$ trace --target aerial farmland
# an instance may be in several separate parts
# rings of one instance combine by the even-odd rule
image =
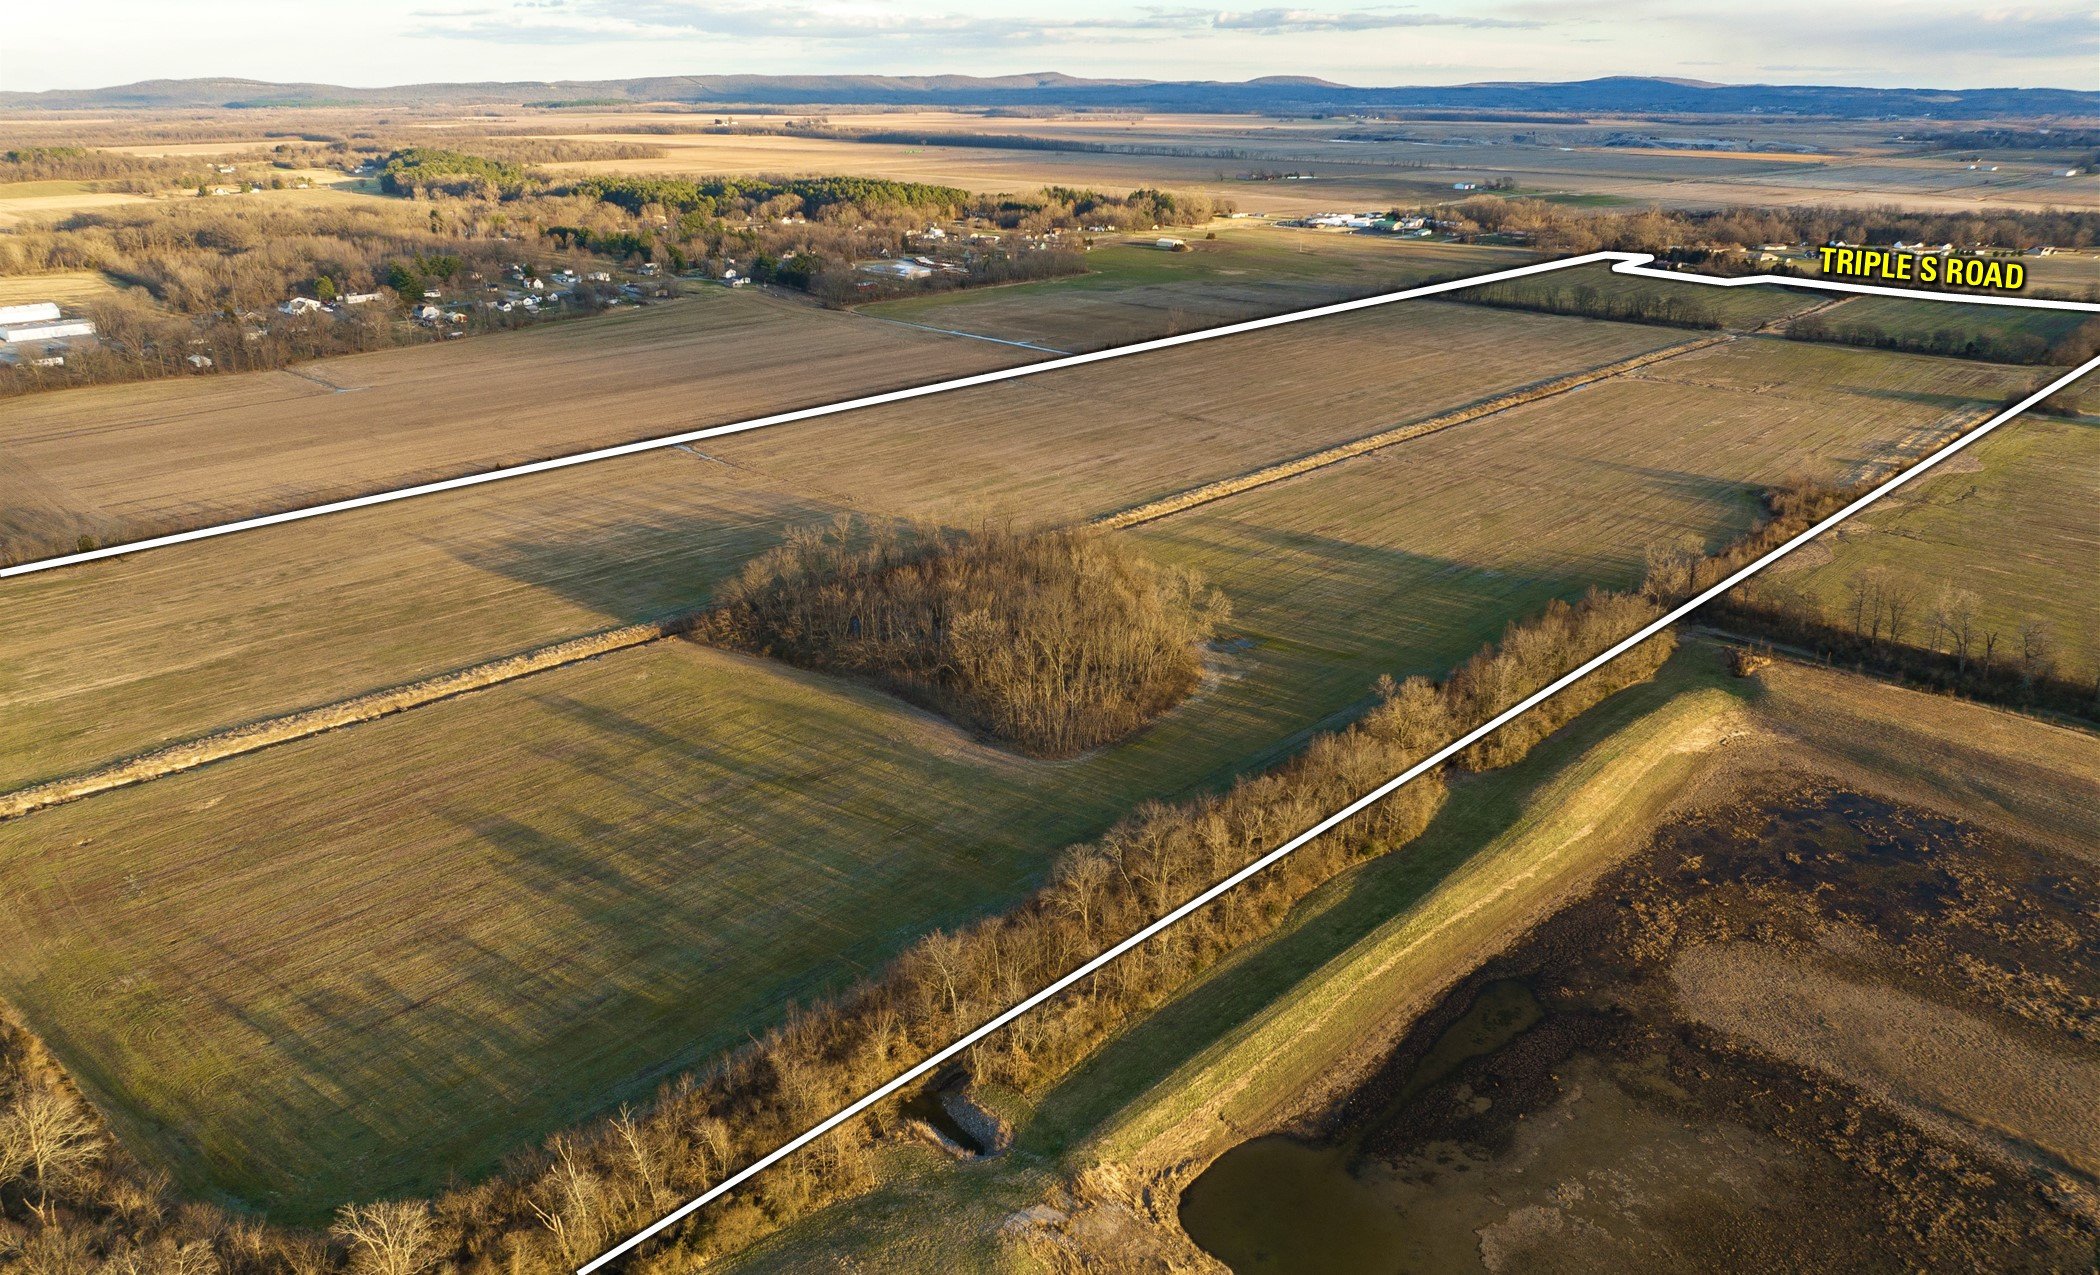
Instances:
[[[88,330],[6,343],[0,408],[0,1272],[1062,1271],[1484,1270],[1865,1267],[2067,1269],[2099,1238],[2091,1015],[2100,757],[2093,531],[2100,225],[2082,94],[1921,102],[1899,90],[1768,90],[1774,109],[1683,107],[1729,86],[1551,87],[1561,106],[1308,107],[1313,81],[1209,86],[1210,107],[1095,106],[1067,83],[913,83],[705,81],[352,89],[277,98],[226,80],[1,102],[0,301]],[[1877,291],[1816,267],[1817,243],[1880,245],[2031,270],[2019,297]]]

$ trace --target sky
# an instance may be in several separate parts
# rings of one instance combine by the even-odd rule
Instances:
[[[100,87],[148,79],[217,76],[367,86],[432,81],[593,79],[685,74],[998,74],[1053,71],[1088,77],[1236,80],[1266,75],[1311,75],[1355,85],[1444,84],[1491,80],[1571,80],[1622,74],[1669,76],[1729,83],[1813,83],[1900,87],[2054,87],[2100,90],[2100,2],[2053,0],[2003,6],[1930,0],[1759,0],[1497,0],[1481,3],[1349,4],[1229,9],[1174,2],[946,0],[907,4],[857,0],[70,0],[12,6],[0,26],[0,90]]]

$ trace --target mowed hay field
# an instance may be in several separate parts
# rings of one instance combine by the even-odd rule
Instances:
[[[2074,681],[2090,682],[2100,669],[2100,468],[2100,419],[2028,415],[2011,422],[1926,478],[1848,525],[1830,545],[1779,577],[1815,597],[1833,622],[1842,623],[1847,583],[1863,573],[1881,571],[1909,587],[1917,598],[1904,637],[1910,642],[1929,642],[1929,612],[1945,590],[1956,589],[1976,595],[1979,631],[1996,631],[2000,652],[2018,656],[2021,624],[2032,619],[2045,623],[2060,672]]]
[[[1520,314],[1399,306],[1294,325],[580,468],[9,582],[0,599],[12,657],[0,670],[0,785],[15,786],[249,719],[395,684],[590,630],[700,605],[718,580],[789,527],[849,509],[960,520],[993,515],[1061,521],[1082,519],[1462,405],[1516,386],[1681,342],[1681,332]]]
[[[1440,663],[1396,661],[1400,653],[1458,626],[1463,650],[1495,636],[1507,618],[1594,584],[1621,587],[1638,581],[1650,545],[1710,549],[1750,527],[1763,491],[1795,474],[1852,481],[1910,457],[2031,385],[2032,371],[1757,339],[1708,348],[1557,398],[1513,409],[1490,422],[1439,433],[1135,529],[1156,556],[1200,570],[1234,597],[1234,628],[1254,640],[1260,657],[1288,670],[1264,679],[1284,701],[1345,700],[1381,672],[1442,671]]]
[[[1186,252],[1164,251],[1146,236],[1101,243],[1086,255],[1086,276],[883,301],[860,308],[866,315],[1035,343],[1064,351],[1092,350],[1400,289],[1428,282],[1511,268],[1537,260],[1534,254],[1513,249],[1404,241],[1382,236],[1325,233],[1250,222],[1222,222],[1209,240],[1197,231],[1170,232],[1189,244]]]
[[[925,932],[1013,898],[1062,844],[1096,831],[1138,802],[1216,784],[1351,711],[1377,671],[1441,670],[1544,597],[1631,578],[1649,542],[1721,539],[1747,523],[1753,489],[1809,462],[1831,474],[1886,461],[1954,416],[1978,411],[2025,375],[1965,364],[1746,341],[1655,366],[1625,399],[1602,403],[1613,382],[1169,519],[1137,533],[1163,558],[1204,564],[1233,592],[1242,612],[1203,692],[1140,737],[1063,764],[1020,762],[864,689],[670,641],[0,825],[0,904],[29,941],[0,958],[0,982],[131,1137],[188,1182],[314,1217],[346,1193],[382,1194],[473,1169],[587,1111],[645,1096],[658,1077],[777,1019],[783,1005],[846,981]],[[1364,375],[1349,388],[1304,345],[1288,387],[1173,360],[1150,374],[1150,397],[1054,396],[911,428],[904,460],[861,441],[855,468],[894,509],[932,508],[973,488],[1038,500],[1049,517],[1114,503],[1147,481],[1181,486],[1193,451],[1254,456],[1257,420],[1283,435],[1309,428],[1292,406],[1325,385],[1321,417],[1383,414],[1397,388]],[[625,543],[622,517],[562,547],[537,534],[478,546],[505,586],[459,616],[455,633],[530,614],[542,589],[578,610],[640,599],[695,562],[677,507]],[[1437,328],[1455,341],[1452,314],[1536,361],[1550,338],[1631,341],[1613,325],[1439,306]],[[441,531],[427,522],[411,534],[357,526],[321,554],[363,559],[396,533],[428,545]],[[797,450],[785,436],[751,439],[736,461],[784,482]],[[218,546],[275,540],[276,574],[228,581],[251,591],[300,577],[281,555],[327,524]],[[383,571],[396,591],[447,560],[441,555]],[[151,555],[116,568],[133,590],[156,588]],[[1046,469],[1041,432],[1090,460]],[[161,666],[167,687],[202,684],[186,658]],[[1413,346],[1358,315],[1394,361]],[[1188,405],[1154,436],[1142,427],[1163,401]],[[519,559],[568,566],[526,584]],[[1819,368],[1836,382],[1773,390]],[[1011,468],[1000,471],[975,447],[990,437]],[[720,519],[709,534],[764,538]],[[641,499],[639,463],[619,490]],[[915,457],[912,481],[882,471]]]
[[[11,400],[0,418],[0,505],[29,512],[0,521],[0,551],[23,559],[71,549],[82,533],[106,543],[463,472],[712,425],[1019,362],[1026,352],[889,326],[755,295],[712,289],[675,302],[457,341],[327,360],[287,370],[74,389]]]

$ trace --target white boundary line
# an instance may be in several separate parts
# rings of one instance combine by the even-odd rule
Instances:
[[[1963,434],[1779,546],[1622,639],[1215,884],[1113,946],[1025,998],[577,1269],[577,1275],[591,1275],[792,1153],[928,1073],[981,1040],[1127,953],[1539,704],[1556,695],[1649,638],[1937,466],[2049,396],[2100,368],[2099,355]]]
[[[1081,366],[1599,262],[1614,261],[1614,272],[1676,282],[1725,287],[1776,285],[1852,294],[2010,307],[2100,312],[2100,304],[1924,291],[1769,275],[1722,278],[1649,268],[1653,254],[1601,251],[1167,337],[981,373],[959,378],[481,472],[0,568],[1,580],[455,490],[673,447],[696,441],[803,421]]]

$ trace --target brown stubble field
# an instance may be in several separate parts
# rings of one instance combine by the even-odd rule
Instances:
[[[431,674],[585,631],[699,605],[715,581],[786,528],[850,509],[961,520],[992,515],[1059,521],[1082,519],[1436,412],[1562,371],[1598,366],[1684,339],[1672,330],[1486,311],[1408,309],[1403,305],[1303,324],[616,461],[10,582],[3,607],[17,657],[0,673],[2,784],[26,782],[231,724]]]
[[[427,1183],[433,1165],[488,1165],[509,1146],[625,1096],[887,956],[914,935],[1011,898],[1057,845],[1091,833],[1147,797],[1172,797],[1264,762],[1359,701],[1376,671],[1440,670],[1546,598],[1633,577],[1648,543],[1680,537],[1709,542],[1742,529],[1755,490],[1812,457],[1828,473],[1886,461],[1956,415],[1980,410],[2029,373],[1855,351],[1810,350],[1748,339],[1177,517],[1140,533],[1158,556],[1211,570],[1239,602],[1238,643],[1212,688],[1138,738],[1067,764],[1018,763],[868,691],[672,641],[0,825],[0,876],[28,944],[0,969],[6,989],[129,1132],[190,1183],[313,1211],[348,1189]],[[458,524],[331,523],[216,546],[222,588],[200,588],[182,550],[114,567],[133,594],[175,588],[152,631],[176,635],[218,604],[314,573],[316,591],[242,618],[247,645],[216,635],[209,651],[141,641],[104,649],[69,670],[118,669],[144,652],[161,665],[136,696],[89,686],[57,711],[78,720],[189,687],[196,720],[278,690],[284,681],[393,673],[537,622],[675,594],[789,520],[851,502],[925,513],[985,486],[1062,518],[1306,435],[1426,400],[1393,371],[1415,346],[1363,316],[1363,330],[1275,350],[1302,374],[1289,385],[1204,368],[1120,366],[1124,381],[1079,392],[1048,385],[936,421],[907,421],[873,450],[868,430],[753,437],[724,457],[758,472],[745,489],[692,484],[707,460],[574,492],[604,522],[563,528],[528,491],[492,492]],[[1570,340],[1668,343],[1681,333],[1440,306],[1437,327],[1452,341],[1453,316],[1531,359]],[[241,675],[287,618],[309,626],[268,679]],[[1447,394],[1487,345],[1411,366]],[[471,527],[540,509],[524,537],[470,545]],[[783,512],[778,491],[841,487],[835,498]],[[1344,384],[1326,356],[1383,371]],[[869,477],[828,472],[843,447]],[[343,532],[302,549],[297,540],[334,524]],[[1189,408],[1150,426],[1161,400]],[[1797,372],[1834,382],[1778,388]],[[750,502],[710,516],[697,501]]]
[[[35,523],[0,525],[0,550],[21,559],[68,551],[83,533],[104,544],[447,476],[738,420],[993,368],[1037,357],[1016,349],[879,324],[768,296],[712,288],[667,303],[457,341],[334,359],[286,370],[73,389],[10,401],[0,423],[0,503],[49,509]]]
[[[1511,178],[1521,193],[1586,196],[1676,208],[1900,204],[1919,211],[1959,211],[1984,206],[2033,209],[2100,206],[2100,177],[2055,178],[2041,161],[2010,163],[1991,175],[1970,171],[1951,157],[1900,155],[1884,142],[1901,127],[1877,122],[1819,139],[1828,149],[1814,156],[1649,148],[1518,144],[1506,135],[1513,126],[1389,124],[1376,130],[1377,140],[1336,140],[1352,128],[1342,121],[1243,121],[1224,125],[1207,117],[1146,117],[1081,121],[990,120],[960,113],[915,112],[902,124],[880,115],[826,123],[853,131],[882,132],[923,127],[928,134],[1009,132],[1136,149],[1120,153],[858,141],[774,134],[622,132],[623,115],[582,122],[546,117],[544,137],[581,137],[663,147],[658,158],[556,166],[569,171],[638,171],[665,174],[868,172],[986,192],[1023,191],[1050,184],[1121,190],[1155,183],[1235,201],[1245,211],[1285,214],[1451,198],[1453,182]],[[1310,169],[1308,181],[1249,180],[1250,171]],[[634,123],[679,124],[677,117],[643,116]],[[1592,142],[1602,130],[1591,126],[1569,140]],[[1625,122],[1634,132],[1652,130],[1652,122]]]

